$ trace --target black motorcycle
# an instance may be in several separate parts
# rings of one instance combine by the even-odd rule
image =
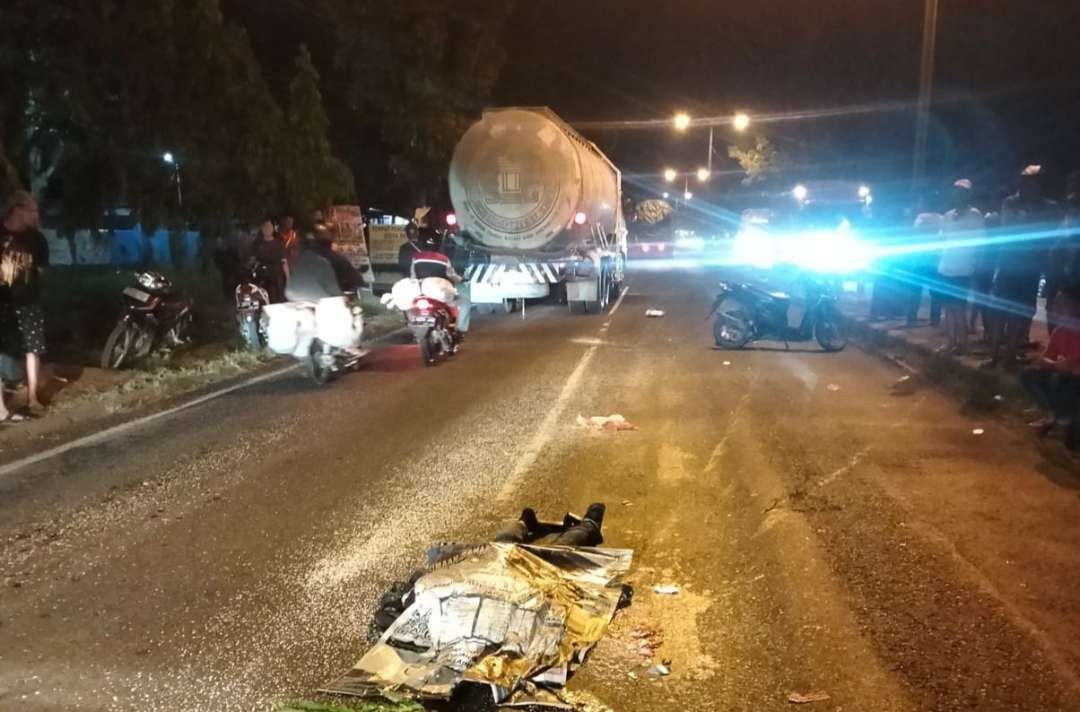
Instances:
[[[823,285],[813,280],[806,280],[806,310],[798,327],[789,327],[788,316],[791,298],[787,293],[771,291],[752,285],[722,282],[710,315],[715,314],[714,337],[717,346],[726,349],[741,349],[752,341],[771,339],[783,341],[786,347],[789,342],[816,340],[825,351],[834,352],[845,348],[848,340],[843,318],[837,306],[836,300]]]
[[[270,268],[262,263],[254,262],[235,290],[235,299],[236,321],[239,334],[247,347],[256,350],[262,350],[267,345],[265,326],[262,316],[263,307],[270,303],[270,294],[272,277]]]
[[[191,324],[193,301],[176,294],[170,281],[158,272],[147,271],[135,274],[136,286],[128,286],[123,290],[124,312],[108,337],[101,359],[102,368],[119,369],[147,356],[157,347],[174,347],[183,344]]]

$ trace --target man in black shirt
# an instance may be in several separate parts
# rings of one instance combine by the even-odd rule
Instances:
[[[37,201],[29,192],[16,191],[6,200],[3,220],[0,226],[0,299],[13,314],[21,348],[26,353],[26,372],[28,392],[28,405],[32,413],[39,413],[44,409],[39,399],[40,357],[46,350],[44,314],[41,305],[41,276],[49,261],[48,242],[38,229],[39,217]]]

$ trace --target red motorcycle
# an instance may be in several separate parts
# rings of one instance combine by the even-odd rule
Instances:
[[[431,297],[422,295],[415,298],[407,314],[408,324],[420,348],[421,356],[425,366],[433,366],[442,359],[456,353],[460,339],[456,329],[456,309],[445,302]]]
[[[172,348],[184,344],[191,326],[193,301],[176,293],[171,283],[165,276],[153,271],[144,271],[135,274],[137,286],[123,288],[123,312],[117,324],[108,338],[101,357],[102,369],[119,369],[149,355],[155,347]]]

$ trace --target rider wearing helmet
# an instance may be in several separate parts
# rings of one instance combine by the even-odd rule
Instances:
[[[364,286],[362,277],[346,258],[333,249],[334,236],[327,223],[320,221],[315,224],[313,232],[307,236],[303,249],[294,263],[286,289],[286,296],[289,301],[317,301],[324,298],[342,296],[348,291],[353,292]]]

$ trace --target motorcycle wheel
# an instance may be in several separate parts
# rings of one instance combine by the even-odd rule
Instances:
[[[107,340],[101,356],[101,368],[106,369],[120,369],[130,359],[136,339],[137,325],[123,319],[114,327]]]
[[[329,381],[332,375],[332,369],[326,366],[323,360],[323,344],[319,339],[314,339],[311,344],[308,356],[304,363],[309,377],[318,385],[324,385]]]
[[[717,346],[724,349],[733,350],[741,349],[750,341],[752,334],[749,318],[750,310],[742,301],[734,297],[725,297],[717,308],[716,318],[714,322],[714,339]]]
[[[433,338],[434,330],[429,329],[419,341],[420,351],[422,360],[425,366],[434,366],[438,361],[440,350]]]
[[[834,307],[829,306],[823,308],[814,326],[814,335],[820,346],[827,352],[835,352],[843,350],[849,342],[842,317]]]

